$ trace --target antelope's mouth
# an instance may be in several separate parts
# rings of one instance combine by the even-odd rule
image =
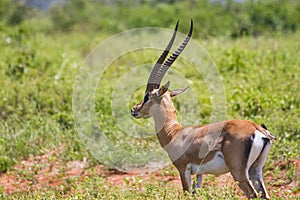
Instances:
[[[137,113],[131,112],[131,115],[135,118],[139,118],[139,114]]]
[[[139,114],[136,109],[132,108],[131,111],[131,115],[135,118],[140,118]]]

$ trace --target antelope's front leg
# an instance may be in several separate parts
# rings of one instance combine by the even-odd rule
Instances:
[[[180,176],[183,190],[189,192],[191,192],[191,167],[189,163],[186,167],[183,167],[178,169]]]

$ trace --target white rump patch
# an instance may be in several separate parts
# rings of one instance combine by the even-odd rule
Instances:
[[[265,142],[263,138],[269,139],[268,138],[268,137],[259,131],[257,129],[255,132],[255,137],[250,151],[247,163],[246,174],[246,175],[249,181],[249,176],[248,171],[251,166],[259,156],[260,155],[262,150],[264,146],[264,142]],[[269,155],[267,154],[262,154],[263,158],[262,159],[266,160],[266,157]],[[261,168],[264,166],[258,166],[257,167]],[[265,164],[263,163],[259,164],[261,165]]]
[[[264,138],[269,139],[264,134],[257,130],[255,132],[255,137],[250,151],[248,160],[247,164],[247,168],[248,170],[251,166],[253,164],[260,154],[263,148],[264,144]]]

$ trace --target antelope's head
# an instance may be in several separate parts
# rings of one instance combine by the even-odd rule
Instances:
[[[144,97],[142,101],[134,106],[131,110],[131,115],[136,118],[147,118],[151,117],[150,110],[152,106],[156,105],[160,105],[163,98],[168,98],[171,102],[171,97],[175,96],[185,91],[187,88],[180,89],[169,91],[169,87],[170,83],[169,81],[164,85],[160,87],[160,84],[165,74],[169,68],[181,53],[184,49],[188,43],[191,37],[193,29],[193,21],[191,20],[190,30],[188,34],[185,39],[176,51],[166,60],[165,60],[174,42],[176,35],[178,27],[179,22],[177,22],[173,35],[169,43],[164,51],[155,64],[148,79],[147,85]]]

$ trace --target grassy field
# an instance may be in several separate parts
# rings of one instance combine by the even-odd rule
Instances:
[[[109,34],[77,32],[46,34],[32,31],[25,25],[15,27],[2,27],[0,34],[0,106],[0,171],[3,177],[12,177],[28,185],[21,190],[16,189],[12,194],[8,194],[5,185],[0,185],[0,197],[7,199],[194,199],[194,197],[181,195],[179,185],[168,181],[163,177],[177,177],[177,171],[172,167],[167,167],[158,174],[147,174],[147,181],[142,174],[127,178],[125,173],[120,179],[120,185],[109,181],[109,167],[97,171],[99,165],[104,164],[92,155],[80,139],[73,119],[72,106],[72,96],[75,78],[83,60],[98,43],[108,38]],[[259,123],[265,123],[277,138],[272,147],[265,169],[268,187],[274,199],[295,199],[300,189],[299,172],[300,112],[300,56],[300,33],[293,33],[275,36],[243,37],[234,40],[227,37],[220,37],[197,40],[208,52],[216,64],[222,76],[226,95],[226,119],[249,119]],[[123,142],[130,153],[135,154],[141,147],[134,147],[135,141],[128,142],[127,134],[120,130],[111,112],[112,95],[116,82],[137,63],[155,62],[157,54],[151,51],[142,51],[128,54],[113,62],[101,80],[105,86],[96,92],[95,108],[99,124],[108,138]],[[186,79],[192,81],[192,87],[197,95],[200,110],[193,111],[200,123],[210,123],[211,111],[210,96],[202,77],[194,74],[192,70],[184,60],[179,59],[173,67],[185,75]],[[209,175],[205,180],[204,188],[197,194],[200,199],[239,199],[242,195],[236,188],[235,184],[222,186]],[[49,163],[62,171],[67,169],[70,163],[84,163],[83,172],[73,177],[60,172],[57,179],[61,180],[59,184],[51,185],[51,181],[41,186],[36,178]],[[129,107],[142,98],[142,86],[130,100]],[[158,143],[153,136],[148,145]],[[139,125],[148,125],[148,121],[142,121]],[[36,159],[44,155],[48,158]],[[30,168],[25,164],[31,161]],[[145,82],[149,76],[145,74]]]

